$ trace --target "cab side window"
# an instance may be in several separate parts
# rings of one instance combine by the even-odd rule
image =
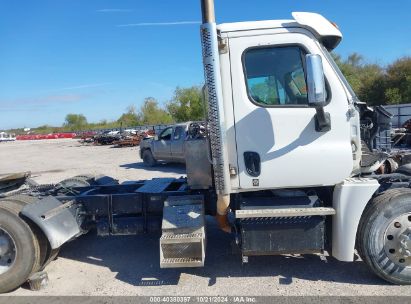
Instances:
[[[174,136],[173,138],[174,140],[178,140],[182,138],[184,135],[184,131],[183,127],[176,127],[174,132]]]
[[[159,140],[171,140],[172,133],[173,129],[174,128],[170,127],[163,130],[159,136]]]
[[[308,105],[308,101],[306,81],[304,66],[304,52],[299,46],[287,46],[285,47],[274,47],[254,48],[246,50],[243,57],[243,61],[247,87],[249,98],[255,103],[261,106],[277,106]]]

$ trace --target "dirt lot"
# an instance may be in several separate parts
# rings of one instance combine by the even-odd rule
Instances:
[[[360,295],[411,295],[411,288],[406,286],[393,286],[379,279],[360,261],[352,263],[343,263],[330,258],[322,259],[318,256],[287,256],[250,258],[248,264],[242,265],[240,255],[230,243],[231,238],[217,229],[213,220],[210,217],[207,221],[208,229],[208,237],[206,267],[197,269],[180,269],[168,270],[159,268],[158,236],[131,236],[99,238],[91,233],[63,246],[59,258],[46,268],[51,282],[46,289],[36,293],[22,287],[11,294],[18,295],[208,295],[335,295],[355,296]],[[128,180],[146,179],[154,177],[177,177],[184,175],[185,169],[180,165],[161,165],[153,169],[148,170],[143,167],[138,155],[138,148],[124,148],[120,149],[103,146],[82,146],[75,140],[48,140],[50,141],[0,143],[0,173],[24,171],[32,171],[36,181],[43,183],[51,183],[74,175],[86,173],[102,173],[115,177],[121,181]]]

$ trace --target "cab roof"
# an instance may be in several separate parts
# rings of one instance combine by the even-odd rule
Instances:
[[[218,24],[217,29],[223,33],[243,31],[258,30],[281,28],[300,27],[308,30],[313,33],[316,37],[327,49],[332,50],[339,44],[342,38],[342,34],[336,25],[335,25],[321,15],[316,13],[300,12],[293,12],[292,15],[295,19],[283,20],[270,20],[262,21],[244,22],[228,23]]]

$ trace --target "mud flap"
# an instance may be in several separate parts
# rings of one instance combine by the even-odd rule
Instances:
[[[35,223],[43,232],[49,241],[52,249],[56,249],[74,237],[81,234],[80,226],[76,219],[78,205],[74,201],[62,202],[53,197],[49,196],[30,204],[26,205],[20,213]]]

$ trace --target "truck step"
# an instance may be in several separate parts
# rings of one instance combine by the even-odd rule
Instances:
[[[256,209],[236,210],[235,215],[237,219],[256,218],[293,217],[323,216],[332,215],[336,214],[335,208],[326,207],[322,207],[304,208],[266,208]]]
[[[201,241],[203,237],[203,233],[180,234],[166,234],[168,233],[161,235],[160,241],[164,244],[168,244],[179,243],[183,241],[187,243],[193,243]]]
[[[173,196],[168,198],[164,203],[162,229],[162,235],[160,239],[160,268],[166,268],[189,267],[199,267],[204,266],[205,251],[204,204],[204,198],[200,195],[190,195],[186,196]]]
[[[162,259],[160,263],[160,267],[163,268],[172,268],[191,267],[203,267],[204,263],[203,259],[199,258],[170,258],[168,259]]]

